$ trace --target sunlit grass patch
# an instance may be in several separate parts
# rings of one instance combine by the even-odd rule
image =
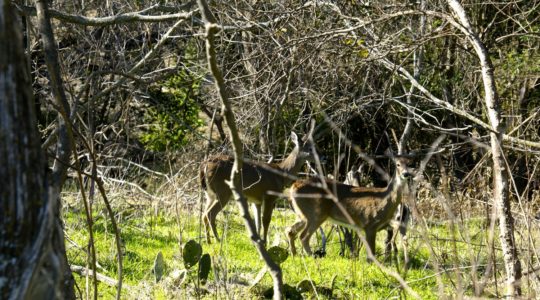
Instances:
[[[264,297],[272,286],[271,277],[267,273],[258,285],[249,288],[264,265],[248,236],[235,205],[230,205],[218,217],[218,230],[222,239],[218,241],[212,237],[212,244],[207,243],[200,219],[199,208],[177,212],[125,208],[117,215],[122,245],[124,294],[125,299],[149,299],[224,298],[239,299]],[[415,222],[409,229],[408,237],[410,262],[407,271],[403,265],[403,252],[398,237],[399,263],[384,261],[383,249],[386,232],[380,231],[377,237],[377,259],[390,270],[397,272],[422,299],[436,299],[442,294],[455,297],[457,288],[463,289],[465,295],[474,295],[474,281],[482,277],[488,261],[486,222],[478,218],[452,223],[446,222]],[[315,284],[316,290],[304,293],[305,297],[352,299],[371,299],[409,297],[398,280],[372,264],[367,264],[364,246],[360,250],[357,257],[352,258],[340,256],[341,247],[336,229],[330,234],[333,224],[325,223],[322,228],[328,236],[326,256],[321,258],[308,257],[304,255],[300,243],[295,241],[300,255],[288,258],[282,265],[284,283],[293,287],[306,279]],[[117,254],[115,238],[108,214],[96,204],[93,229],[99,273],[115,279],[117,275]],[[88,231],[84,213],[71,207],[64,210],[69,261],[73,264],[88,267]],[[202,245],[203,253],[211,254],[212,270],[205,286],[197,281],[196,267],[189,269],[186,278],[180,282],[175,282],[172,277],[175,272],[185,269],[182,257],[182,246],[189,240],[194,240]],[[285,229],[296,221],[294,214],[285,207],[274,211],[269,237],[268,246],[275,245],[289,249]],[[163,254],[165,265],[163,279],[157,283],[152,270],[158,251]],[[99,283],[99,294],[104,299],[113,299],[116,292],[116,288]],[[320,234],[316,233],[311,242],[313,249],[320,247]],[[75,275],[81,291],[85,289],[86,283],[84,276]],[[500,250],[492,255],[500,262]],[[499,264],[497,272],[503,272]]]

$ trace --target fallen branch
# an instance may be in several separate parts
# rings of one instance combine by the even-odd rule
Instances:
[[[78,274],[82,276],[89,276],[94,277],[94,272],[82,266],[75,265],[71,265],[71,271]],[[102,274],[96,272],[97,276],[96,277],[97,280],[110,286],[117,287],[118,283],[119,282],[115,279]],[[123,283],[122,286],[124,288],[128,288],[130,287]]]

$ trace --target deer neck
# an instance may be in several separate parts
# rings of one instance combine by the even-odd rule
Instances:
[[[398,174],[394,174],[387,188],[388,194],[390,198],[389,201],[397,205],[401,203],[402,200],[403,190],[407,183],[405,179],[400,178]]]
[[[284,172],[292,175],[296,175],[300,170],[305,160],[299,157],[299,150],[300,149],[296,148],[287,156],[287,158],[277,165],[280,170]],[[287,179],[284,181],[288,182],[292,181],[291,179]]]

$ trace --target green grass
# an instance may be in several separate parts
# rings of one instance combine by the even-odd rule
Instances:
[[[188,298],[229,299],[263,298],[263,293],[272,286],[271,277],[267,274],[259,285],[249,290],[249,285],[263,267],[263,263],[245,233],[243,222],[238,215],[236,206],[229,205],[226,211],[218,216],[219,233],[225,238],[220,242],[209,244],[203,242],[197,209],[182,212],[179,216],[169,212],[156,214],[152,211],[123,210],[119,223],[123,248],[123,299],[184,299]],[[418,225],[410,229],[409,248],[412,266],[405,272],[395,264],[385,262],[385,266],[399,273],[409,283],[410,287],[424,299],[439,299],[439,278],[445,294],[454,295],[459,281],[468,294],[472,294],[471,279],[466,271],[458,273],[450,270],[470,265],[471,256],[485,243],[485,224],[473,220],[468,223],[466,233],[458,228],[452,233],[448,224],[430,224],[425,231]],[[376,266],[365,262],[365,252],[361,250],[358,258],[344,258],[339,255],[339,242],[335,231],[328,240],[327,257],[317,258],[302,256],[290,257],[282,264],[284,283],[294,286],[304,279],[310,279],[319,287],[333,288],[332,292],[333,298],[348,299],[394,299],[407,296],[396,279],[385,273]],[[181,252],[181,245],[191,239],[202,242],[203,252],[211,254],[213,269],[207,284],[197,289],[195,269],[190,271],[187,280],[180,287],[167,278],[175,270],[184,269]],[[105,213],[96,210],[93,229],[98,263],[98,272],[113,278],[117,277],[116,245],[110,222]],[[65,209],[68,256],[71,263],[86,266],[88,257],[84,246],[88,244],[88,232],[84,213],[70,209]],[[294,217],[289,210],[277,210],[274,214],[269,242],[288,249],[284,228],[294,223]],[[155,257],[161,251],[166,263],[165,278],[156,284],[152,270]],[[99,283],[99,291],[101,299],[113,299],[116,292],[115,288]],[[378,259],[384,259],[381,255],[385,233],[380,231],[377,242]],[[76,274],[77,284],[81,290],[85,289],[85,278]],[[303,296],[326,298],[321,294],[308,294]],[[429,250],[425,239],[430,239],[433,250]],[[323,227],[328,234],[331,225],[327,223]],[[445,269],[437,275],[434,266]],[[312,247],[316,249],[318,240],[312,239]],[[479,262],[486,259],[481,255],[477,255]],[[461,251],[454,251],[457,246]],[[301,249],[298,240],[297,248]]]

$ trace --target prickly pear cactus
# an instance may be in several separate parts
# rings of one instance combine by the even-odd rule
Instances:
[[[180,287],[185,281],[188,276],[188,274],[187,270],[183,269],[181,270],[176,270],[172,271],[170,275],[171,281],[174,286]]]
[[[300,293],[309,292],[313,292],[315,287],[316,287],[315,283],[312,280],[304,279],[297,284],[296,288]]]
[[[304,299],[301,294],[296,288],[291,286],[288,284],[284,284],[283,287],[284,295],[283,295],[285,299],[296,300],[300,300]],[[274,293],[273,288],[268,288],[263,292],[262,296],[267,299],[272,298]]]
[[[272,260],[279,265],[280,264],[284,262],[288,257],[288,252],[286,249],[276,246],[275,246],[268,249],[268,252]]]
[[[207,253],[203,255],[202,256],[199,261],[199,266],[198,273],[199,279],[203,285],[204,284],[205,284],[208,278],[211,268],[211,259],[210,255]]]
[[[159,282],[163,275],[164,271],[165,265],[162,252],[161,251],[157,253],[157,254],[154,261],[153,271],[155,278],[156,283]]]
[[[184,246],[182,256],[183,254],[183,259],[185,267],[188,269],[195,265],[200,260],[202,253],[202,248],[200,244],[193,240],[189,240]]]

